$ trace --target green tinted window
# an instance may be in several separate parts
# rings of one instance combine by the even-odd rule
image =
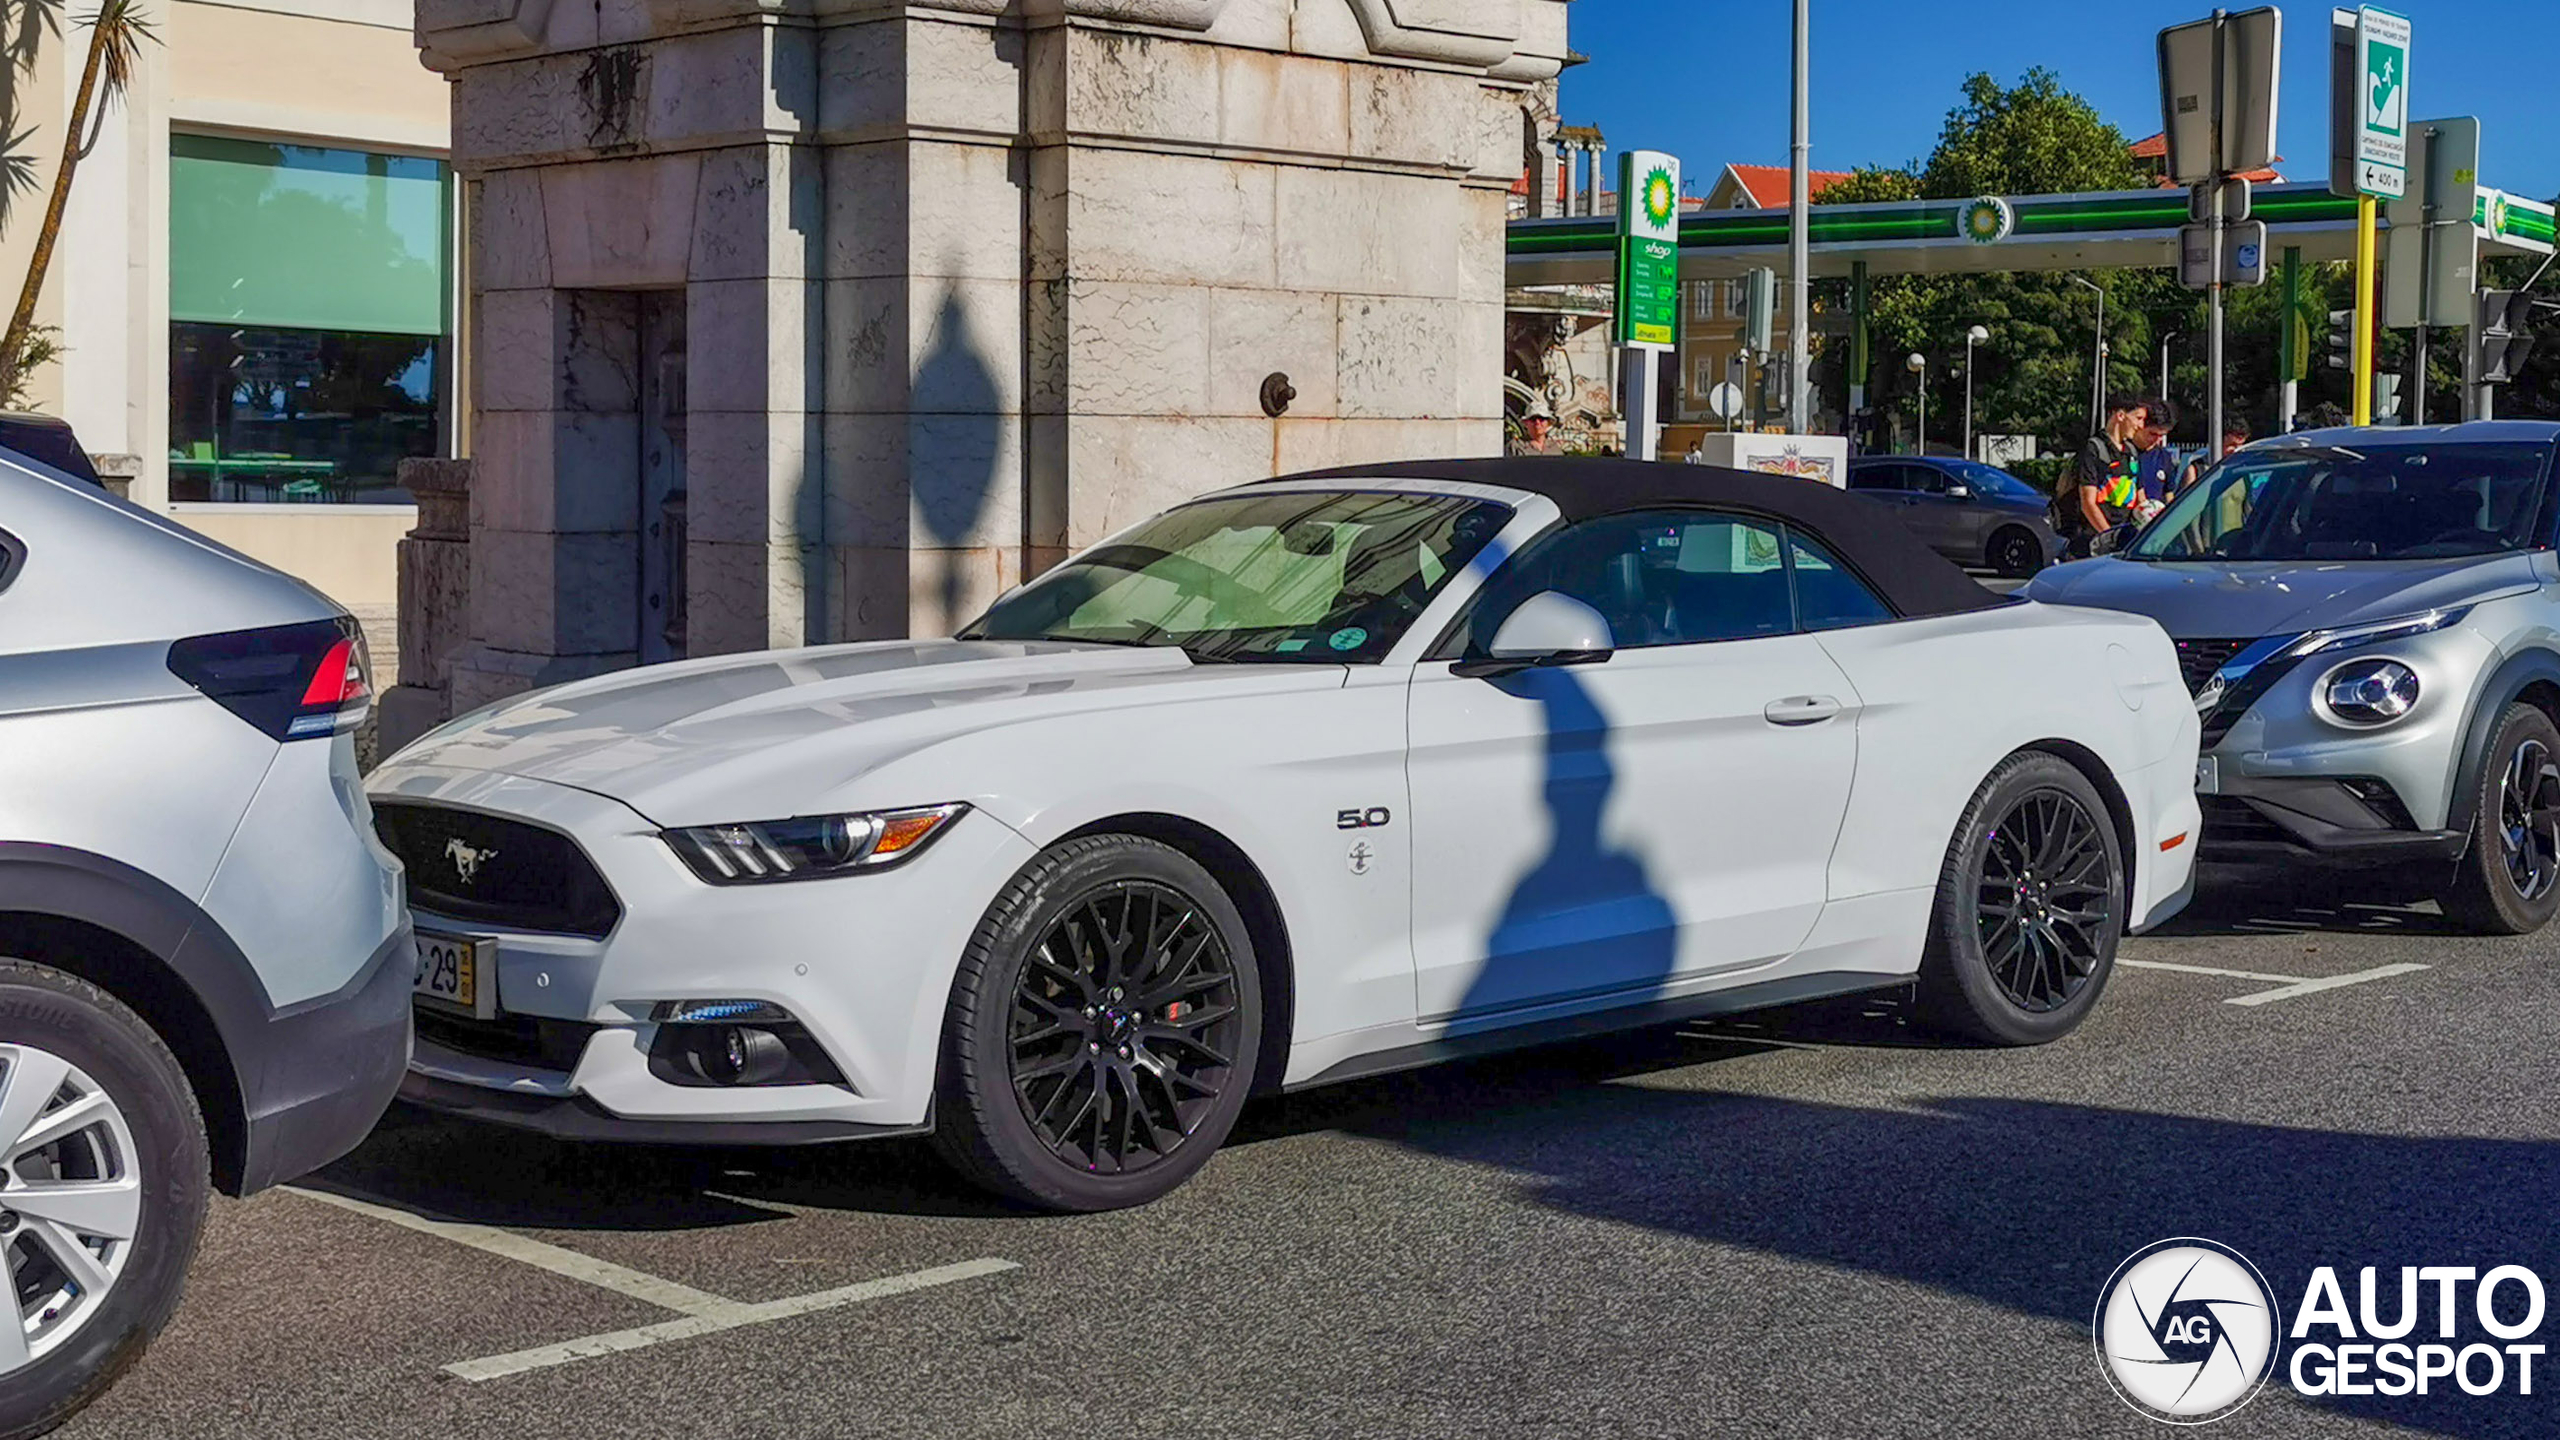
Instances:
[[[444,332],[448,243],[446,166],[433,159],[179,133],[171,137],[170,295],[172,320],[386,334],[438,335]]]

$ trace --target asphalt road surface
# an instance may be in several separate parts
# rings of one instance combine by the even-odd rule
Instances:
[[[360,1152],[292,1190],[217,1206],[184,1308],[138,1369],[64,1436],[990,1436],[2161,1435],[2114,1396],[2093,1359],[2089,1317],[2101,1285],[2129,1252],[2164,1236],[2211,1236],[2254,1259],[2290,1316],[2313,1265],[2372,1266],[2521,1264],[2558,1277],[2560,936],[2501,942],[2460,936],[2377,881],[2219,872],[2170,933],[2133,942],[2091,1022],[2068,1041],[2032,1052],[1944,1048],[1913,1032],[1894,993],[1380,1079],[1260,1103],[1196,1183],[1149,1209],[1077,1219],[1007,1213],[957,1184],[914,1144],[746,1154],[575,1147],[398,1112]],[[2560,1433],[2560,1373],[2536,1372],[2536,1394],[2303,1400],[2278,1380],[2216,1435]]]

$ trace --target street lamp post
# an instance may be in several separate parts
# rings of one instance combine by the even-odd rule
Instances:
[[[1918,408],[1918,437],[1916,454],[1926,457],[1927,386],[1927,361],[1923,354],[1915,351],[1907,356],[1906,368],[1919,377]]]
[[[2160,388],[2158,394],[2164,401],[2170,396],[2170,351],[2173,340],[2183,338],[2182,333],[2173,332],[2163,336],[2161,341],[2160,364]]]
[[[2093,347],[2092,403],[2090,429],[2094,435],[2102,426],[2106,401],[2105,363],[2108,351],[2105,339],[2105,288],[2081,275],[2072,274],[2067,277],[2072,283],[2097,294],[2096,337]]]
[[[1976,324],[1969,328],[1966,335],[1964,434],[1964,450],[1967,460],[1980,459],[1975,450],[1973,393],[1974,346],[1991,338],[1986,327]]]

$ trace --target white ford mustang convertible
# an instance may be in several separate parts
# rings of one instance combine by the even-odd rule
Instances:
[[[571,1138],[796,1144],[929,1131],[964,1173],[1025,1203],[1070,1210],[1143,1203],[1183,1182],[1225,1138],[1248,1096],[1549,1039],[1915,982],[1926,1017],[1990,1043],[2037,1044],[2073,1030],[2104,991],[2119,938],[2174,913],[2191,891],[2198,728],[2169,639],[2148,619],[1995,598],[1850,496],[1805,480],[1610,460],[1424,462],[1284,478],[1204,496],[1136,526],[1001,598],[959,636],[680,661],[537,692],[457,720],[394,757],[369,782],[379,833],[407,863],[420,947],[413,1102]]]

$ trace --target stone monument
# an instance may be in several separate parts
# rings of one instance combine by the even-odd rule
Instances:
[[[1396,456],[1499,453],[1503,389],[1503,220],[1522,157],[1526,97],[1568,61],[1563,0],[417,0],[417,43],[453,86],[453,164],[464,182],[471,455],[467,637],[448,662],[450,708],[637,662],[825,641],[944,633],[1024,576],[1184,495],[1293,468]]]

